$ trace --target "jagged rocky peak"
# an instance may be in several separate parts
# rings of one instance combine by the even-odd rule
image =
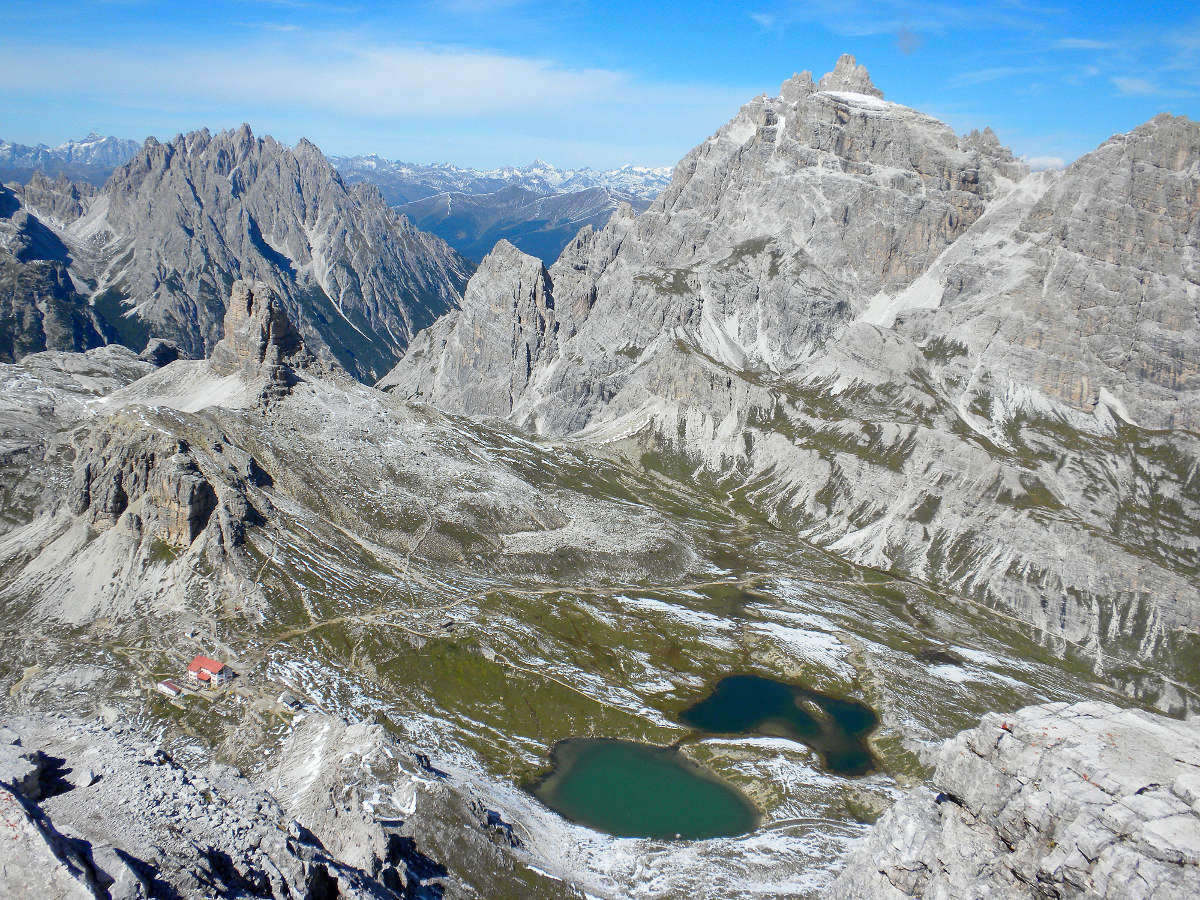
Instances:
[[[865,66],[858,64],[854,56],[850,54],[843,54],[838,60],[833,70],[823,76],[817,84],[817,88],[822,91],[843,91],[864,94],[882,99],[885,95],[873,83]]]
[[[233,285],[224,320],[224,335],[214,349],[210,362],[212,369],[219,374],[228,375],[240,372],[252,377],[264,377],[272,384],[285,388],[295,381],[294,366],[309,362],[310,356],[298,331],[289,319],[277,294],[265,283],[240,280]]]
[[[472,266],[441,240],[417,230],[388,207],[377,192],[351,191],[317,148],[306,140],[291,148],[243,127],[213,134],[204,129],[177,136],[167,144],[149,140],[133,159],[115,172],[85,216],[64,229],[67,243],[78,250],[80,272],[92,280],[102,280],[121,303],[122,324],[175,342],[184,354],[195,359],[210,356],[219,338],[228,286],[239,277],[265,283],[278,294],[293,324],[316,357],[336,363],[357,378],[373,381],[390,367],[413,335],[459,301]]]
[[[97,192],[95,187],[85,182],[71,182],[63,173],[52,179],[39,171],[34,173],[23,187],[17,187],[24,206],[49,221],[68,226],[85,213],[88,203]]]
[[[811,71],[805,70],[784,81],[780,89],[780,97],[786,102],[795,104],[801,101],[816,90]]]
[[[524,268],[534,267],[542,268],[541,260],[523,252],[506,239],[500,239],[480,264],[479,271],[498,269],[513,265]]]
[[[959,139],[959,146],[964,150],[978,154],[989,162],[999,173],[1013,181],[1017,181],[1029,174],[1029,166],[1014,155],[1009,147],[1001,143],[998,137],[990,127],[986,127],[981,131],[975,128]]]
[[[526,388],[535,368],[554,348],[557,329],[551,278],[540,260],[523,252],[506,240],[498,241],[469,282],[458,318],[445,318],[420,335],[409,352],[414,360],[424,359],[439,370],[438,378],[426,378],[426,366],[398,367],[377,385],[405,396],[441,404],[460,399],[467,413],[486,415],[507,414]],[[468,382],[470,386],[462,396],[458,390]]]

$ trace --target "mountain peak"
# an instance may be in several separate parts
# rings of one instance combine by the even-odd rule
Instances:
[[[816,87],[823,91],[848,91],[883,98],[884,94],[873,83],[865,66],[858,64],[854,56],[850,54],[843,54],[838,60],[833,70],[822,77]]]
[[[780,89],[780,97],[785,101],[791,103],[798,102],[813,92],[816,88],[810,71],[806,70],[784,81]]]

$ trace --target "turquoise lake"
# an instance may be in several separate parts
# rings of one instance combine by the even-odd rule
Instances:
[[[742,793],[694,763],[674,749],[614,739],[568,739],[557,744],[553,751],[553,771],[532,789],[538,798],[568,819],[619,837],[634,837],[699,839],[742,834],[755,829],[759,818],[757,808]]]
[[[720,680],[709,696],[684,711],[679,718],[683,723],[704,732],[733,735],[756,734],[783,737],[804,743],[818,753],[825,768],[836,774],[855,776],[872,771],[877,765],[865,739],[878,725],[878,716],[866,705],[858,701],[835,698],[808,688],[754,675],[734,675]]]

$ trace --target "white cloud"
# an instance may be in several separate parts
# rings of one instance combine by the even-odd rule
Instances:
[[[437,45],[369,45],[356,38],[321,35],[307,29],[295,34],[253,37],[238,44],[208,49],[167,46],[93,49],[61,45],[10,47],[0,57],[0,100],[23,103],[30,99],[101,111],[109,117],[139,122],[134,133],[165,135],[202,126],[223,127],[245,121],[284,140],[307,135],[331,153],[374,151],[492,165],[541,154],[567,165],[671,164],[712,132],[766,85],[736,87],[647,80],[616,69],[578,67],[544,56],[524,56]]]
[[[285,104],[378,118],[409,116],[465,116],[562,109],[564,105],[630,97],[638,89],[628,74],[614,70],[570,68],[549,59],[426,46],[318,48],[296,43],[284,51],[267,47],[204,51],[143,50],[90,52],[71,48],[42,48],[32,52],[8,51],[0,68],[6,88],[90,94],[110,99],[136,102],[199,99],[205,101]]]
[[[1045,155],[1046,156],[1039,156],[1021,157],[1024,161],[1033,171],[1056,170],[1064,168],[1066,164],[1062,157]]]
[[[1160,87],[1147,79],[1135,77],[1113,77],[1111,81],[1122,95],[1131,96],[1153,96],[1162,92]]]
[[[756,12],[750,13],[750,18],[759,25],[764,28],[770,29],[776,24],[777,20],[776,16],[770,13]]]

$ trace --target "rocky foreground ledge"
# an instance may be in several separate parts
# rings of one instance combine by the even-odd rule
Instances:
[[[1031,706],[1011,715],[987,714],[977,728],[960,733],[939,748],[932,782],[900,800],[853,850],[830,895],[840,898],[1002,898],[1031,897],[1192,898],[1200,896],[1200,726],[1100,702]]]
[[[251,780],[227,766],[173,757],[136,730],[58,716],[11,717],[0,730],[0,896],[127,899],[163,896],[357,897],[518,896],[532,898],[579,896],[568,884],[539,879],[522,861],[523,848],[511,826],[426,761],[412,756],[379,726],[312,714],[297,721],[270,768]],[[1200,726],[1097,702],[1029,707],[1011,715],[988,714],[980,725],[942,744],[932,782],[901,799],[852,852],[840,877],[823,896],[847,900],[1105,897],[1166,899],[1200,897]]]
[[[251,778],[226,765],[205,761],[198,745],[184,755],[167,752],[135,728],[52,715],[12,717],[0,724],[0,897],[141,900],[148,898],[237,897],[381,900],[385,898],[480,896],[482,885],[496,885],[503,896],[548,897],[512,853],[520,844],[510,825],[442,773],[412,756],[377,723],[350,723],[323,715],[308,715],[297,721],[269,769]]]

